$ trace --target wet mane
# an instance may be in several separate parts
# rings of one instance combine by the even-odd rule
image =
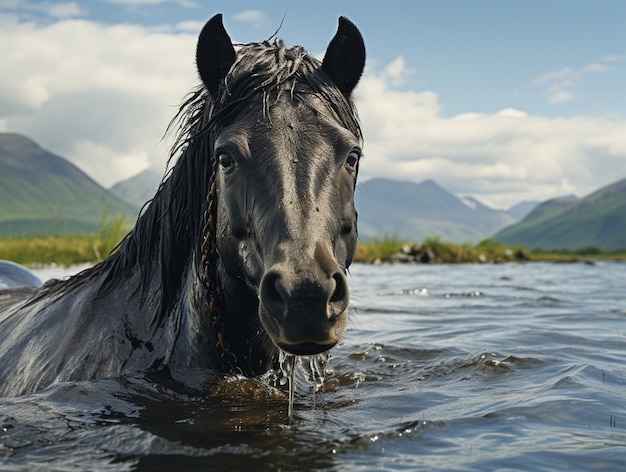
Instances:
[[[306,96],[314,93],[326,109],[317,112],[328,113],[361,140],[362,135],[355,107],[334,84],[321,67],[321,63],[298,45],[288,49],[279,41],[242,45],[237,53],[237,58],[214,98],[202,85],[189,95],[167,129],[177,128],[177,138],[170,155],[168,166],[175,162],[161,183],[154,197],[144,209],[133,228],[107,260],[75,277],[66,284],[59,284],[49,289],[62,292],[81,285],[97,276],[106,274],[98,295],[103,296],[115,290],[129,278],[138,273],[141,281],[140,289],[142,296],[158,296],[160,308],[153,321],[159,323],[176,302],[187,269],[191,264],[201,278],[201,248],[207,200],[216,163],[213,154],[214,140],[221,129],[250,112],[252,103],[263,101],[262,115],[251,119],[269,119],[269,111],[284,91],[289,93],[292,98],[306,103]]]

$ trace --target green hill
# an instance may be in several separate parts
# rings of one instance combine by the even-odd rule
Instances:
[[[36,234],[93,232],[99,229],[104,218],[119,214],[130,216],[137,212],[133,206],[113,195],[68,161],[45,150],[29,139],[21,135],[9,133],[0,133],[0,234]]]
[[[626,248],[626,178],[603,188],[580,200],[571,198],[552,200],[541,204],[523,220],[496,233],[491,239],[510,245],[521,245],[531,248],[539,248],[548,250],[567,249],[572,250],[595,246],[608,251]]]

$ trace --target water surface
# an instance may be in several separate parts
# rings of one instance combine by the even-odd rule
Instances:
[[[53,469],[144,470],[249,470],[253,465],[256,470],[624,470],[626,463],[626,263],[599,262],[592,265],[543,263],[486,265],[353,265],[350,280],[353,302],[352,324],[341,346],[333,349],[322,388],[318,392],[302,375],[298,381],[293,419],[288,418],[287,388],[275,375],[256,380],[216,379],[219,386],[213,396],[200,398],[172,390],[146,379],[117,379],[61,384],[35,394],[0,401],[0,468],[11,470]]]

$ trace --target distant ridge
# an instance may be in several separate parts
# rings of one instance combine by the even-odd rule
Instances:
[[[432,180],[426,180],[421,183],[376,178],[358,184],[355,195],[359,219],[359,237],[363,240],[393,236],[412,241],[419,241],[429,237],[440,237],[445,241],[475,243],[489,236],[498,230],[519,220],[507,212],[492,209],[470,196],[462,199],[447,191]],[[162,177],[159,172],[149,169],[114,185],[110,190],[117,195],[139,208],[154,194]]]
[[[359,236],[364,240],[394,235],[401,239],[420,241],[429,237],[439,237],[443,240],[460,243],[464,242],[475,243],[489,236],[498,230],[517,221],[505,211],[491,209],[473,197],[462,199],[447,191],[432,180],[426,180],[420,183],[379,178],[375,178],[357,185],[356,202],[359,215]]]
[[[355,195],[359,219],[359,238],[363,240],[393,236],[410,241],[421,241],[430,237],[440,237],[443,241],[476,243],[483,239],[492,237],[508,244],[521,245],[533,248],[559,249],[578,248],[593,245],[606,249],[626,247],[626,234],[621,222],[626,211],[622,205],[626,197],[619,193],[624,181],[617,182],[581,200],[574,196],[563,197],[542,202],[522,202],[506,211],[492,209],[471,196],[460,198],[445,189],[432,180],[426,180],[420,183],[379,178],[358,183]],[[158,172],[145,171],[132,178],[117,184],[113,189],[140,208],[146,197],[150,198],[159,184],[161,177]],[[595,236],[581,234],[597,227]],[[136,192],[141,197],[133,199],[129,192]],[[594,222],[593,218],[604,218],[602,223]],[[572,221],[562,221],[562,214]]]
[[[509,213],[509,214],[518,220],[522,220],[533,210],[542,202],[536,201],[523,201],[514,205],[506,211]]]
[[[147,202],[154,197],[161,181],[163,173],[153,168],[149,168],[128,179],[121,181],[109,188],[110,192],[122,199],[130,203],[135,207],[139,209]]]
[[[559,249],[580,249],[588,247],[596,247],[606,250],[614,250],[626,248],[626,178],[602,188],[581,199],[572,196],[550,200],[541,204],[521,221],[496,233],[492,238],[503,243],[550,250]]]
[[[100,228],[103,218],[119,214],[130,216],[137,212],[134,207],[113,195],[68,161],[45,150],[25,136],[13,133],[0,133],[0,234],[36,234],[93,232]]]

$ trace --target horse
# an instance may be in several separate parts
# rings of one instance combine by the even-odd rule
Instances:
[[[17,288],[0,291],[0,396],[20,396],[63,382],[150,375],[191,388],[198,388],[198,372],[217,372],[255,377],[277,367],[281,351],[295,356],[314,356],[328,351],[342,338],[348,324],[350,295],[346,276],[357,243],[357,215],[354,194],[364,141],[352,95],[365,65],[365,44],[357,27],[343,16],[321,62],[300,46],[288,47],[276,39],[234,46],[224,27],[221,13],[207,21],[198,38],[195,58],[201,85],[190,92],[168,127],[178,131],[170,153],[169,169],[151,201],[143,209],[134,226],[106,260],[67,279],[47,282],[41,288]]]

